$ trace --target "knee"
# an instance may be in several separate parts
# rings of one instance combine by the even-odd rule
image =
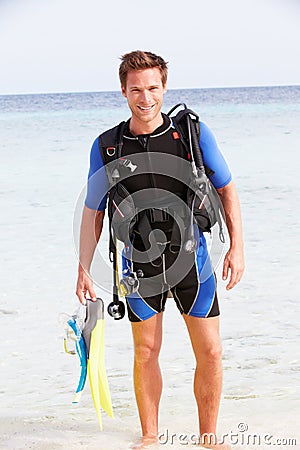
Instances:
[[[134,356],[135,358],[135,362],[138,364],[145,364],[157,361],[159,356],[160,348],[160,346],[154,343],[146,342],[148,343],[142,343],[135,346]]]
[[[216,343],[211,343],[205,346],[202,351],[202,358],[205,358],[205,360],[211,363],[219,363],[222,359],[222,347],[220,342]]]

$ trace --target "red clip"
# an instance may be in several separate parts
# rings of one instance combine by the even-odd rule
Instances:
[[[174,131],[173,134],[173,139],[175,140],[179,140],[180,138],[180,137],[177,131]]]

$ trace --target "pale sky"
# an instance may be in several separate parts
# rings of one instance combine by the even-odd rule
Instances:
[[[300,0],[126,0],[0,0],[0,94],[57,92],[105,91],[119,89],[118,70],[120,54],[137,49],[152,51],[161,55],[169,62],[169,89],[212,87],[273,85],[300,85]]]

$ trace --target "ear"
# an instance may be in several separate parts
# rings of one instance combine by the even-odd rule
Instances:
[[[163,93],[164,95],[167,91],[167,85],[165,85],[167,84],[163,85]]]
[[[127,97],[126,90],[123,85],[121,85],[121,90],[122,94],[126,99]]]

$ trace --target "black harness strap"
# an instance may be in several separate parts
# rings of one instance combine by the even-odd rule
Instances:
[[[203,161],[202,150],[200,146],[200,136],[201,130],[199,116],[195,112],[190,109],[188,109],[184,103],[174,106],[167,114],[171,119],[173,124],[179,135],[181,141],[189,154],[190,152],[190,146],[189,139],[191,139],[192,145],[194,150],[195,161],[196,165],[200,170],[205,172],[207,176],[212,176],[214,173],[214,171],[206,165],[205,165]],[[179,111],[175,116],[170,116],[174,111],[180,107],[184,107],[184,109]],[[188,131],[190,128],[190,137]]]
[[[126,124],[125,120],[120,123],[111,129],[110,129],[103,133],[99,137],[99,146],[102,158],[105,164],[112,160],[117,159],[121,151],[123,143],[123,135]]]

